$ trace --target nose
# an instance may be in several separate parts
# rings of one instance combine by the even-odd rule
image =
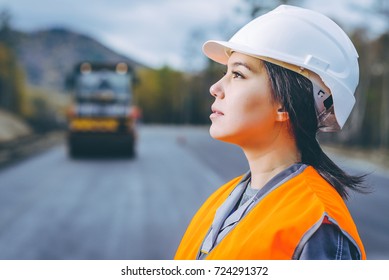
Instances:
[[[218,98],[224,99],[224,91],[221,84],[221,80],[220,79],[217,83],[213,84],[210,88],[210,93],[213,97]]]

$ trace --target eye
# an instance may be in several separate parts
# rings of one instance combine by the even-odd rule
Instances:
[[[232,71],[231,74],[232,72],[232,77],[235,78],[239,78],[243,79],[245,77],[238,71]]]

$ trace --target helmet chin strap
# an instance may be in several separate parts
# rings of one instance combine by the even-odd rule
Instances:
[[[325,91],[313,81],[313,94],[315,103],[315,107],[318,121],[318,127],[320,131],[327,132],[337,131],[341,129],[340,128],[336,120],[333,103],[333,99],[331,94]]]

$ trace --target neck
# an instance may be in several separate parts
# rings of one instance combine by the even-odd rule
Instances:
[[[293,164],[301,161],[299,151],[296,146],[294,138],[288,136],[287,138],[280,139],[273,142],[265,148],[254,148],[242,147],[244,153],[248,161],[251,173],[251,188],[260,189],[270,180],[276,175]]]

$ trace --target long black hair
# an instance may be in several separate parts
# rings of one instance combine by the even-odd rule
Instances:
[[[301,154],[301,162],[314,167],[321,176],[331,184],[344,199],[348,198],[348,191],[353,190],[359,192],[365,193],[367,189],[363,184],[365,175],[357,176],[353,176],[346,173],[339,167],[324,153],[317,140],[318,124],[314,105],[313,88],[312,82],[307,78],[297,73],[269,62],[264,61],[265,68],[269,76],[272,89],[273,100],[283,105],[285,110],[289,115],[291,131],[295,138],[297,146]]]

